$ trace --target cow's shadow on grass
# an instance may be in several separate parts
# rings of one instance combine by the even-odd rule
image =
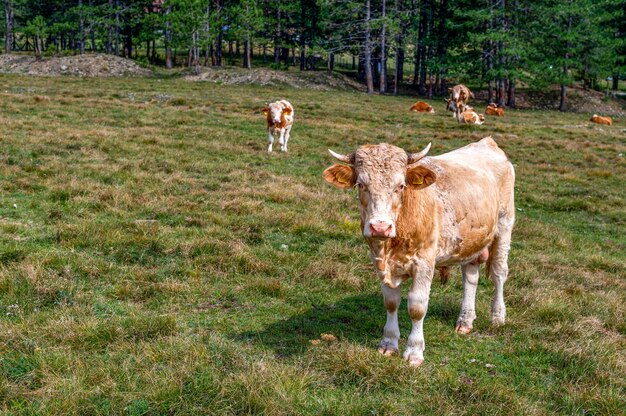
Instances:
[[[382,336],[382,332],[386,319],[386,312],[383,302],[382,294],[363,294],[365,295],[350,296],[333,303],[314,305],[306,312],[281,319],[267,326],[260,331],[247,331],[235,334],[235,338],[240,341],[249,342],[257,346],[273,349],[275,354],[280,357],[287,357],[304,353],[311,344],[312,340],[320,339],[321,334],[331,334],[343,340],[347,340],[369,347],[377,346]],[[450,298],[431,298],[426,322],[436,320],[453,327],[460,308],[460,302],[453,302]],[[410,330],[410,321],[407,311],[406,296],[404,296],[399,310],[399,318],[402,337],[406,337]]]

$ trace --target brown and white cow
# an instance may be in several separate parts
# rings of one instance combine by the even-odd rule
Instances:
[[[490,103],[487,107],[485,113],[492,116],[504,117],[504,109],[503,107],[499,107],[494,103]]]
[[[473,93],[469,89],[469,88],[462,84],[459,84],[453,87],[449,88],[448,87],[449,97],[446,101],[447,103],[447,110],[453,112],[453,116],[455,116],[456,118],[457,106],[461,103],[465,105],[469,102],[470,98],[475,98]]]
[[[420,113],[430,113],[434,115],[435,111],[432,106],[422,101],[417,102],[411,106],[410,111],[414,111]]]
[[[455,115],[459,123],[472,124],[481,125],[484,123],[485,119],[484,115],[476,113],[473,107],[466,105],[460,102],[457,106],[457,110]]]
[[[463,298],[461,311],[456,324],[456,331],[464,335],[472,330],[475,313],[475,298],[479,275],[479,263],[487,261],[487,273],[495,285],[495,294],[492,302],[491,319],[493,325],[504,324],[506,312],[503,296],[503,287],[508,275],[507,262],[515,216],[514,197],[514,169],[505,154],[490,136],[464,147],[438,156],[426,157],[430,144],[419,153],[408,153],[397,147],[387,144],[361,146],[354,153],[342,155],[330,151],[333,156],[346,164],[336,164],[326,169],[323,175],[327,182],[344,189],[357,186],[361,219],[362,233],[369,247],[371,257],[380,281],[388,316],[379,350],[384,356],[397,353],[400,334],[397,313],[401,298],[400,284],[407,279],[412,279],[408,297],[408,311],[413,325],[403,357],[413,366],[418,366],[423,362],[425,345],[423,331],[423,323],[427,310],[431,285],[435,269],[447,269],[450,265],[460,264],[463,278]]]
[[[595,114],[594,114],[590,120],[590,121],[594,123],[608,125],[612,125],[613,123],[611,118],[606,116],[599,116]]]
[[[274,140],[274,134],[279,134],[279,139],[278,141],[281,146],[281,151],[287,152],[287,145],[294,120],[294,110],[292,105],[286,100],[279,100],[268,105],[268,107],[262,109],[263,114],[267,116],[268,142],[268,152],[272,152],[272,147]]]

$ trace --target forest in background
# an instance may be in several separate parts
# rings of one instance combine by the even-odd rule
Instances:
[[[294,66],[301,70],[338,69],[339,65],[354,70],[369,92],[396,93],[401,84],[413,85],[421,96],[445,95],[452,81],[487,85],[488,100],[502,106],[515,107],[515,87],[526,85],[542,88],[559,84],[561,91],[560,111],[566,111],[566,89],[576,81],[586,88],[618,88],[618,81],[626,77],[626,0],[474,0],[298,0],[294,1],[254,0],[4,0],[2,31],[5,52],[28,51],[38,56],[95,52],[113,54],[168,68],[184,65],[199,73],[204,66],[242,65],[248,69],[254,65],[282,69]]]

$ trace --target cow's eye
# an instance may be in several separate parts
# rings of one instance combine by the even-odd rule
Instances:
[[[404,191],[404,190],[406,187],[406,185],[405,184],[401,184],[399,185],[395,188],[395,192],[399,192],[397,193]]]
[[[362,183],[358,182],[357,181],[357,186],[359,190],[364,191],[365,191],[365,187]]]

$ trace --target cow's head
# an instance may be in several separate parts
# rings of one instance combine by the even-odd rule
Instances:
[[[267,105],[269,106],[265,108],[261,111],[268,117],[268,119],[275,124],[279,124],[283,122],[282,115],[291,113],[291,109],[280,102],[274,102]]]
[[[446,107],[448,111],[456,112],[457,110],[457,102],[451,99],[446,99],[447,107]]]
[[[387,144],[361,146],[354,154],[341,155],[329,150],[333,156],[348,165],[336,164],[326,169],[323,174],[326,181],[342,189],[357,187],[359,195],[363,233],[365,238],[396,238],[396,223],[406,189],[422,189],[434,183],[436,179],[435,173],[418,162],[429,152],[430,144],[419,153],[408,153],[397,147]]]

